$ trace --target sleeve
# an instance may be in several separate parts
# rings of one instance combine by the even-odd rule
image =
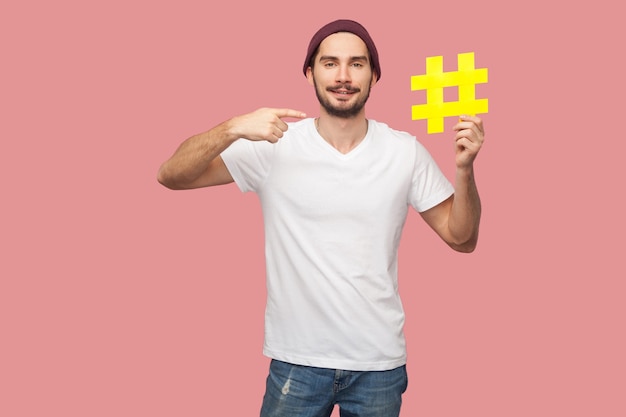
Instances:
[[[414,209],[419,212],[425,211],[439,204],[451,196],[454,192],[454,187],[444,175],[426,148],[416,140],[415,145],[416,149],[413,174],[411,188],[409,195],[409,202]]]
[[[265,141],[252,141],[244,139],[238,139],[222,152],[221,156],[228,170],[239,188],[243,192],[247,192],[251,191],[256,192],[265,180],[269,172],[275,148],[272,143]]]

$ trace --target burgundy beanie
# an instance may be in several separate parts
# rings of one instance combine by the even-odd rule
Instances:
[[[349,32],[355,34],[363,40],[368,49],[373,68],[377,75],[377,79],[380,79],[381,73],[377,50],[373,41],[366,29],[362,25],[355,21],[349,20],[337,20],[327,24],[317,31],[310,41],[306,57],[304,62],[303,71],[305,75],[312,58],[322,41],[327,37],[332,34],[340,32]]]

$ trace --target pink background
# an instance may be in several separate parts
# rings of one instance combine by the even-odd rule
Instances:
[[[368,116],[417,135],[449,175],[453,174],[452,120],[446,120],[447,133],[426,136],[426,121],[411,121],[411,105],[423,102],[425,95],[410,91],[410,76],[424,73],[426,56],[443,55],[446,70],[456,69],[456,53],[475,51],[477,67],[489,68],[489,84],[477,87],[477,98],[489,98],[490,112],[483,116],[488,138],[475,168],[485,210],[479,247],[473,255],[454,254],[411,212],[401,246],[401,290],[406,309],[410,381],[402,416],[626,416],[625,308],[623,159],[624,33],[621,15],[608,0],[577,4],[545,1],[406,2],[400,1],[235,2],[59,1],[4,2],[0,8],[1,75],[0,110],[2,204],[0,208],[0,416],[257,416],[269,360],[262,356],[264,289],[261,213],[256,195],[240,193],[234,186],[188,192],[170,192],[156,183],[156,170],[182,140],[227,118],[263,106],[293,107],[315,116],[318,102],[300,70],[307,42],[318,27],[339,17],[361,20],[378,43],[383,75],[368,104]]]

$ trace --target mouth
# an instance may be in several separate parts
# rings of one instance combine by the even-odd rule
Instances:
[[[334,86],[336,87],[331,87],[327,88],[327,90],[342,99],[345,99],[359,92],[361,90],[359,89],[354,87],[348,86]]]

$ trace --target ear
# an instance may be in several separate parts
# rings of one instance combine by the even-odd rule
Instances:
[[[309,66],[306,71],[306,76],[309,83],[309,84],[313,86],[314,84],[313,79],[312,68],[313,67]]]
[[[372,76],[372,80],[370,84],[370,88],[374,86],[377,83],[378,77],[376,72],[373,72]]]

